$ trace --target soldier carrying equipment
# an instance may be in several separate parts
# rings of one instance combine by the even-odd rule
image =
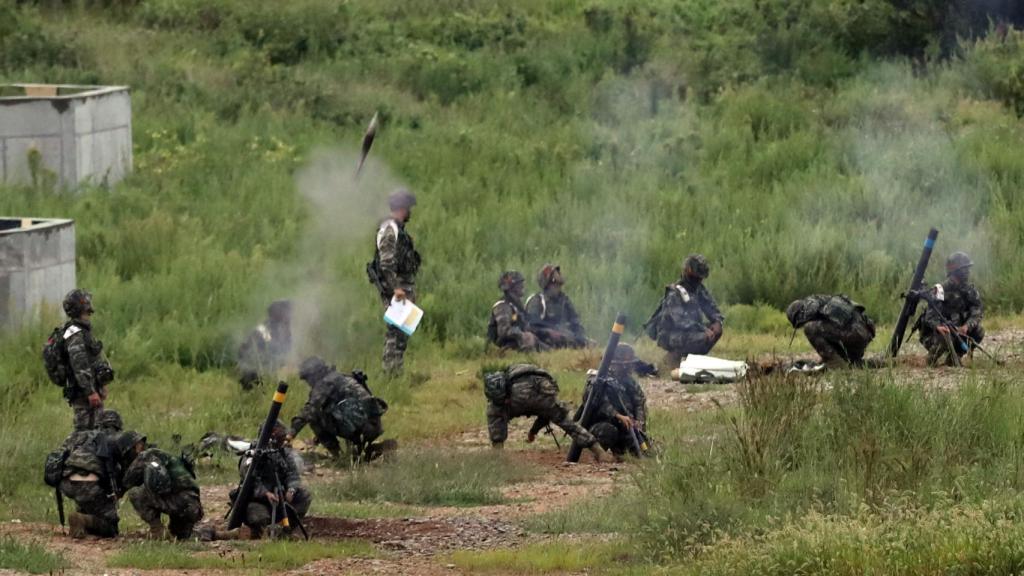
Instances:
[[[794,301],[786,308],[786,315],[795,331],[802,328],[808,340],[821,357],[823,362],[830,367],[834,368],[852,364],[859,367],[863,362],[864,351],[875,336],[875,326],[873,320],[867,315],[863,306],[851,300],[846,295],[824,295],[818,294]]]

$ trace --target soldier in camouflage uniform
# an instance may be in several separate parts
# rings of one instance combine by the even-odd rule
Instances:
[[[527,320],[527,315],[521,303],[524,292],[525,279],[519,271],[506,271],[499,277],[499,288],[503,293],[503,297],[492,306],[491,315],[488,327],[488,338],[490,342],[500,348],[524,351],[534,351],[547,348],[530,329]]]
[[[113,380],[114,374],[104,355],[102,342],[93,336],[91,318],[94,312],[91,294],[84,290],[74,289],[67,294],[63,303],[63,308],[70,320],[64,325],[63,339],[71,375],[65,389],[65,397],[73,409],[74,415],[74,430],[78,431],[96,428],[107,394],[107,384]]]
[[[530,330],[540,338],[542,342],[553,348],[582,348],[589,344],[578,315],[569,297],[563,292],[564,278],[558,265],[547,264],[538,272],[538,284],[541,291],[534,294],[527,300],[525,308],[527,314]]]
[[[974,265],[968,255],[962,252],[955,252],[947,259],[946,266],[947,277],[946,281],[934,287],[926,299],[930,301],[928,308],[917,321],[921,342],[928,351],[928,361],[930,365],[937,365],[944,359],[950,365],[959,364],[959,359],[976,343],[980,343],[986,335],[981,324],[984,313],[983,304],[978,290],[970,281],[970,269]],[[957,360],[951,355],[955,352]]]
[[[703,255],[692,254],[683,261],[682,279],[666,288],[665,295],[657,310],[645,326],[649,336],[657,342],[658,346],[667,351],[667,364],[678,366],[682,358],[690,354],[708,354],[722,335],[723,317],[714,299],[702,282],[709,276],[709,265]]]
[[[597,461],[606,461],[607,457],[591,434],[571,418],[568,405],[558,400],[558,384],[551,375],[534,365],[515,364],[502,371],[489,373],[484,376],[485,392],[489,402],[486,411],[490,439],[494,448],[501,448],[508,436],[508,424],[511,419],[522,416],[532,416],[536,417],[527,437],[527,442],[532,443],[538,433],[552,423],[561,428],[579,445],[590,450]]]
[[[248,390],[261,383],[263,377],[280,369],[285,363],[292,346],[292,338],[290,326],[293,305],[287,300],[273,301],[268,308],[266,321],[252,330],[240,346],[237,355],[237,362],[240,375],[240,383],[243,388]]]
[[[381,224],[376,235],[376,250],[374,259],[368,266],[367,271],[370,279],[377,287],[383,305],[386,309],[393,299],[400,301],[407,300],[416,302],[416,276],[421,264],[421,256],[415,249],[412,238],[406,230],[412,209],[416,204],[416,196],[406,189],[398,189],[389,196],[390,217]],[[402,373],[404,356],[409,337],[398,328],[388,325],[385,339],[382,361],[384,372],[395,375]]]
[[[179,541],[191,538],[193,526],[204,516],[200,498],[200,492],[191,463],[185,461],[183,457],[176,457],[157,448],[149,448],[137,456],[125,473],[124,484],[133,507],[142,520],[149,524],[151,537],[162,539],[166,533],[160,517],[163,513],[169,517],[167,531]]]
[[[622,455],[632,447],[631,430],[636,430],[642,434],[646,433],[647,412],[646,397],[642,389],[633,376],[638,360],[632,347],[626,344],[620,344],[616,349],[604,389],[604,395],[599,401],[596,420],[588,429],[604,449],[610,451],[617,456]],[[584,392],[584,398],[591,392],[594,375],[588,380],[587,387]]]
[[[299,376],[311,386],[309,397],[299,414],[292,419],[289,439],[294,438],[308,423],[312,429],[317,442],[322,445],[336,458],[340,455],[339,435],[353,446],[352,454],[353,460],[369,459],[376,451],[372,442],[383,433],[381,418],[387,405],[372,395],[365,383],[367,378],[361,373],[356,373],[351,376],[339,373],[333,366],[328,366],[321,358],[313,356],[304,360],[299,369]]]
[[[875,325],[871,318],[867,315],[863,306],[844,295],[813,295],[793,302],[786,308],[786,315],[795,330],[803,328],[806,337],[828,367],[835,368],[851,365],[858,366],[862,365],[865,350],[875,336]]]
[[[269,445],[270,451],[261,461],[260,467],[254,471],[256,482],[252,498],[248,504],[243,522],[250,530],[252,539],[259,539],[275,517],[279,520],[283,518],[281,511],[274,515],[274,508],[279,506],[281,497],[291,505],[300,519],[304,518],[310,506],[312,497],[301,480],[300,471],[291,454],[291,449],[287,444],[287,430],[283,422],[279,421],[275,425]],[[241,459],[239,470],[240,479],[244,479],[251,461],[249,455]],[[229,495],[233,502],[237,494],[237,488]]]
[[[76,502],[76,511],[68,516],[70,536],[83,539],[87,534],[110,539],[118,535],[117,501],[124,493],[123,483],[124,471],[145,447],[145,437],[131,431],[111,434],[96,429],[76,434],[76,441],[65,462],[59,489],[63,495]]]

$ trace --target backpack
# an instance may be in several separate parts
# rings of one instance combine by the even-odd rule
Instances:
[[[334,425],[334,430],[337,435],[348,440],[352,440],[358,438],[368,421],[368,416],[366,411],[366,407],[363,401],[355,398],[348,398],[337,403],[331,410],[331,414]]]
[[[168,468],[155,458],[146,463],[144,473],[144,484],[147,489],[158,496],[164,496],[172,492],[174,487],[174,483]]]
[[[44,481],[46,485],[54,488],[58,487],[63,477],[63,473],[65,461],[69,455],[68,451],[59,449],[48,454],[45,461],[44,470]]]
[[[53,384],[62,388],[67,387],[71,373],[69,365],[70,364],[63,336],[65,327],[56,327],[48,338],[42,349],[42,358],[47,375]]]

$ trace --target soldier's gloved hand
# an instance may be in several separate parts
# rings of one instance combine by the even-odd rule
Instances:
[[[948,327],[944,325],[941,325],[936,328],[936,331],[940,334],[944,336],[950,335],[950,331]]]
[[[616,414],[616,418],[622,425],[628,429],[631,429],[633,426],[633,420],[628,416],[620,414]]]
[[[91,408],[98,408],[102,406],[102,399],[99,393],[95,391],[88,396],[88,401]]]
[[[267,491],[266,493],[265,491],[265,496],[269,502],[276,505],[279,501],[278,497],[273,492],[269,491]]]

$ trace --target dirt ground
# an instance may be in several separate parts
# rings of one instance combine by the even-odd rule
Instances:
[[[455,550],[481,550],[522,546],[552,537],[527,533],[518,522],[531,515],[563,509],[582,499],[610,495],[617,480],[624,480],[630,472],[630,464],[593,464],[586,454],[580,464],[564,464],[564,453],[568,442],[559,431],[560,452],[549,435],[540,435],[533,446],[511,441],[507,453],[544,470],[542,476],[502,488],[507,503],[473,508],[433,507],[419,517],[354,519],[319,517],[314,514],[305,523],[316,540],[362,539],[371,543],[381,552],[379,557],[315,561],[287,574],[420,574],[425,576],[460,573],[447,557]],[[177,570],[106,569],[106,559],[128,543],[142,541],[146,536],[141,532],[130,533],[117,540],[72,540],[53,525],[12,521],[0,524],[0,535],[38,543],[67,557],[75,566],[65,574],[92,574],[161,576],[186,572]],[[713,409],[716,402],[725,405],[737,401],[733,386],[687,386],[657,377],[641,381],[653,410],[695,412]],[[923,363],[923,350],[914,342],[908,344],[894,373],[909,384],[953,388],[972,376],[971,370],[949,368],[927,369]],[[1024,330],[1008,330],[993,334],[985,341],[989,351],[1008,361],[1005,370],[1020,368]],[[485,426],[447,438],[446,444],[465,452],[490,449]],[[231,486],[203,486],[203,500],[207,505],[207,518],[221,519],[226,511],[227,493]],[[222,555],[238,552],[230,540],[204,544],[211,552]],[[510,425],[510,439],[525,438],[530,421],[521,418]],[[312,484],[336,479],[337,473],[320,468],[308,478]],[[979,355],[974,361],[990,367],[991,361]],[[758,358],[759,363],[771,363],[778,359]],[[129,509],[122,507],[123,514],[134,514]],[[0,570],[0,576],[15,573]]]

